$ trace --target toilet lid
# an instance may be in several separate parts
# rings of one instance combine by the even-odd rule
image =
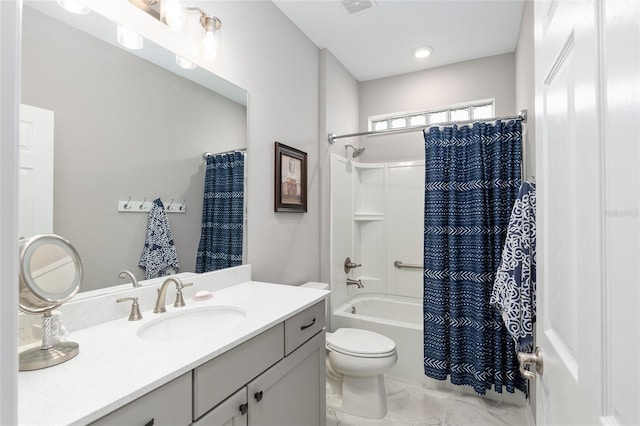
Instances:
[[[350,328],[341,328],[332,333],[327,333],[326,341],[328,348],[348,355],[367,357],[382,357],[392,355],[396,351],[396,346],[394,341],[380,334],[366,330]]]

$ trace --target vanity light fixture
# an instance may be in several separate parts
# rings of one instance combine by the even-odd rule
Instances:
[[[180,67],[184,69],[192,69],[197,68],[195,64],[182,57],[178,55],[176,55],[176,64]]]
[[[200,19],[200,23],[205,31],[202,41],[203,54],[207,60],[212,61],[216,58],[218,49],[218,37],[217,33],[220,29],[222,25],[221,21],[216,17],[198,9],[201,14]]]
[[[129,29],[118,24],[117,31],[117,37],[118,43],[127,48],[133,50],[140,50],[143,46],[143,37]]]
[[[187,22],[189,13],[199,13],[199,23],[204,32],[201,39],[203,56],[209,61],[213,61],[217,55],[219,47],[219,32],[222,26],[221,20],[217,17],[205,11],[198,7],[186,7],[185,0],[129,0],[129,2],[161,22],[174,31],[180,31],[185,34],[189,34]]]
[[[433,48],[430,46],[422,46],[417,48],[412,51],[413,56],[417,59],[423,59],[429,57],[432,52]]]
[[[57,0],[58,5],[59,5],[67,11],[71,13],[83,15],[81,14],[88,14],[90,11],[90,9],[83,5],[75,1],[71,0]]]

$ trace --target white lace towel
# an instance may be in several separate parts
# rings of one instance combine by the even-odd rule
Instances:
[[[149,216],[146,238],[139,264],[140,268],[145,268],[145,279],[173,274],[178,272],[179,268],[179,263],[170,227],[162,201],[160,198],[154,200]]]
[[[533,326],[536,316],[536,200],[535,184],[524,182],[521,187],[510,217],[505,244],[502,254],[501,261],[493,287],[490,303],[501,311],[502,318],[515,343],[516,351],[532,352],[533,346]]]

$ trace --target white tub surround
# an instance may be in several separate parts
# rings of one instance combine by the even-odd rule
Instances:
[[[61,365],[37,371],[18,373],[19,402],[18,407],[19,424],[38,425],[77,425],[92,422],[182,375],[276,325],[320,301],[328,295],[328,291],[250,281],[226,287],[216,279],[203,275],[192,277],[195,286],[185,289],[186,308],[173,308],[172,303],[175,292],[172,286],[167,297],[167,314],[153,314],[151,309],[155,300],[155,287],[149,295],[146,288],[140,297],[143,319],[139,321],[128,321],[126,314],[114,320],[72,332],[68,338],[80,344],[80,352],[77,357]],[[137,330],[144,325],[165,315],[193,308],[222,305],[238,307],[246,312],[246,318],[237,325],[202,338],[165,342],[143,340],[136,335]],[[205,301],[193,301],[192,295],[201,290],[213,290],[213,297]],[[122,306],[112,302],[114,312]],[[121,292],[115,297],[125,297]]]

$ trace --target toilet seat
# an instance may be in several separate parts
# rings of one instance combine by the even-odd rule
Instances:
[[[351,356],[365,358],[382,358],[391,356],[396,353],[396,346],[394,341],[380,334],[366,330],[350,328],[341,328],[332,333],[326,333],[327,348],[336,352]]]

